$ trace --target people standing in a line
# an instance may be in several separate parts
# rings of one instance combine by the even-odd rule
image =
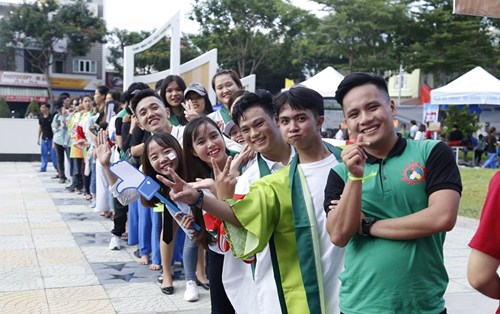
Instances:
[[[343,267],[344,250],[331,244],[325,227],[326,217],[322,207],[324,196],[323,192],[329,169],[339,163],[334,155],[340,155],[338,149],[322,141],[321,128],[324,121],[323,97],[313,90],[303,87],[295,87],[280,94],[275,101],[275,110],[280,130],[285,141],[294,147],[297,153],[288,166],[255,182],[242,200],[230,200],[222,201],[207,197],[176,176],[173,171],[168,171],[173,181],[160,177],[156,177],[172,189],[171,194],[172,199],[195,205],[200,198],[204,201],[198,206],[205,211],[223,220],[226,225],[235,225],[228,229],[232,253],[237,257],[246,259],[261,251],[269,244],[273,258],[273,268],[282,313],[338,313],[338,299],[340,282],[338,276]],[[225,195],[234,188],[234,174],[229,174],[230,161],[221,172],[220,167],[214,168],[218,195]]]
[[[53,133],[53,143],[55,147],[57,158],[57,166],[58,173],[56,177],[59,179],[59,183],[65,183],[67,179],[65,173],[65,139],[67,135],[67,129],[65,115],[66,110],[63,105],[63,101],[59,101],[54,105],[56,112],[53,119],[51,125]]]
[[[486,147],[485,151],[487,152],[488,158],[485,162],[483,166],[483,168],[495,168],[496,166],[496,162],[495,160],[497,156],[497,145],[498,147],[497,138],[495,134],[497,128],[493,127],[492,126],[489,130],[485,140],[486,142]]]
[[[484,205],[482,211],[478,229],[468,245],[472,248],[470,255],[468,265],[468,279],[472,287],[488,297],[495,299],[500,300],[500,277],[497,272],[500,266],[500,172],[497,171],[493,176],[490,182]],[[495,313],[500,313],[500,305]]]
[[[57,171],[57,158],[55,150],[52,143],[53,137],[53,133],[51,125],[53,117],[50,113],[48,104],[42,103],[40,106],[39,127],[37,140],[37,144],[41,146],[41,161],[40,172],[46,172],[48,161],[49,163],[49,156],[53,164],[55,170]]]
[[[411,139],[415,139],[416,134],[419,128],[416,121],[415,120],[411,120],[410,123],[409,137],[407,138]]]
[[[325,191],[325,210],[328,214],[327,227],[332,243],[345,248],[345,269],[340,275],[340,311],[345,314],[358,313],[374,314],[383,313],[446,313],[444,295],[448,282],[448,278],[443,259],[443,246],[446,232],[452,229],[455,225],[462,186],[459,172],[448,144],[438,141],[413,141],[404,139],[397,135],[392,122],[397,109],[389,96],[385,79],[366,73],[353,73],[346,76],[337,89],[336,100],[341,105],[348,127],[356,139],[354,144],[344,149],[342,153],[343,163],[331,169]],[[331,210],[331,200],[340,200],[335,209]]]

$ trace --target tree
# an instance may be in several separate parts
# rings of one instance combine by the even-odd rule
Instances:
[[[33,113],[37,115],[39,114],[39,110],[40,106],[39,105],[35,100],[36,99],[32,99],[29,104],[27,108],[24,116],[27,117],[28,117],[30,113]]]
[[[135,66],[134,75],[140,75],[149,74],[170,68],[170,37],[164,39],[159,41],[149,49],[135,55]],[[134,32],[130,32],[126,30],[113,29],[108,38],[111,45],[109,48],[110,54],[107,59],[113,66],[119,75],[123,75],[123,52],[125,46],[136,44],[149,37],[153,33],[148,31]],[[199,50],[194,47],[190,40],[185,36],[181,36],[181,63],[186,62],[200,55]]]
[[[18,6],[9,8],[9,14],[0,20],[0,47],[13,49],[11,47],[22,48],[28,55],[28,59],[33,67],[40,70],[47,78],[49,99],[52,100],[52,89],[50,81],[50,68],[52,64],[52,58],[56,51],[56,44],[66,41],[67,45],[66,52],[75,56],[88,54],[93,43],[105,43],[104,37],[106,33],[104,21],[94,16],[89,10],[84,0],[77,0],[70,4],[61,5],[55,0],[38,0],[32,3],[25,2]]]
[[[458,125],[464,136],[466,136],[475,132],[480,128],[479,123],[479,115],[475,113],[468,113],[468,106],[449,106],[446,112],[446,117],[444,121],[444,124],[446,128],[446,137],[451,131],[454,124]]]
[[[310,14],[282,0],[250,0],[246,1],[232,0],[196,0],[190,18],[198,22],[200,26],[200,33],[191,37],[193,43],[203,51],[217,47],[219,63],[222,67],[235,68],[241,77],[256,73],[261,66],[268,61],[267,57],[272,53],[279,52],[281,58],[290,61],[291,51],[287,45],[292,39],[303,35],[302,28],[314,19]],[[288,48],[288,52],[279,48]],[[289,62],[288,67],[293,66]]]
[[[323,17],[319,27],[310,37],[314,47],[313,55],[327,56],[327,61],[345,72],[366,71],[384,75],[386,71],[398,69],[402,58],[397,54],[399,43],[400,30],[405,27],[411,22],[407,14],[410,0],[373,0],[368,3],[364,0],[315,0],[319,3],[324,5],[326,10],[331,12],[327,16]]]
[[[0,118],[10,118],[10,110],[6,101],[4,98],[0,98]]]
[[[494,73],[498,66],[498,44],[499,36],[498,31],[493,31],[493,25],[490,19],[478,17],[452,14],[453,4],[452,0],[420,0],[418,9],[412,13],[416,21],[413,30],[405,35],[408,49],[404,52],[405,68],[409,71],[415,68],[419,68],[425,73],[432,73],[436,87],[447,83],[460,75],[476,66],[480,66]],[[497,46],[495,49],[495,41]]]

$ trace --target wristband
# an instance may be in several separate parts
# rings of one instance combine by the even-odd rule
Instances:
[[[189,204],[190,207],[194,207],[199,209],[203,209],[202,208],[204,197],[204,192],[201,190],[197,190],[199,194],[199,196],[195,203],[193,204]]]
[[[374,171],[373,170],[370,174],[364,177],[358,177],[352,176],[349,172],[348,178],[352,181],[361,181],[363,183],[369,179],[377,175],[378,174]]]

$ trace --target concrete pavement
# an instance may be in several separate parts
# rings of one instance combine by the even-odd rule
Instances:
[[[183,300],[184,280],[174,280],[175,294],[171,296],[162,294],[156,281],[159,272],[150,271],[144,266],[139,266],[133,254],[134,247],[127,247],[119,251],[110,251],[108,247],[112,222],[101,217],[89,207],[83,196],[63,191],[65,185],[49,178],[56,174],[54,170],[39,174],[39,162],[2,162],[0,166],[0,276],[0,313],[193,313],[202,314],[210,312],[209,293],[200,288],[200,301],[191,303]],[[449,314],[464,313],[486,314],[495,312],[499,302],[480,295],[470,287],[466,278],[466,268],[469,251],[467,244],[478,224],[475,219],[459,218],[457,225],[447,236],[445,247],[445,260],[450,279],[450,283],[445,297]]]

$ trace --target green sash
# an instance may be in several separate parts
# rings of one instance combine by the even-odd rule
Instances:
[[[225,124],[229,122],[232,119],[230,114],[227,108],[223,105],[222,106],[219,111],[220,111],[221,116]]]
[[[170,124],[173,126],[179,126],[180,123],[178,117],[172,112],[168,120],[169,120]]]
[[[270,253],[273,270],[274,277],[275,281],[282,314],[288,313],[283,289],[282,284],[281,274],[278,262],[274,238],[274,235],[271,235],[269,242]],[[263,159],[259,152],[257,155],[257,161],[258,163],[260,176],[261,178],[272,173],[270,171],[267,164]],[[257,262],[257,258],[254,263],[251,264],[252,270],[253,275],[255,271],[255,265]]]
[[[326,309],[324,295],[323,274],[320,256],[321,256],[317,222],[312,201],[304,175],[298,166],[299,162],[298,153],[292,160],[290,167],[290,185],[292,197],[292,202],[294,226],[299,258],[300,267],[310,313],[325,313]],[[328,143],[324,143],[331,153],[338,159],[340,158],[340,149]],[[309,251],[313,248],[313,254]]]

